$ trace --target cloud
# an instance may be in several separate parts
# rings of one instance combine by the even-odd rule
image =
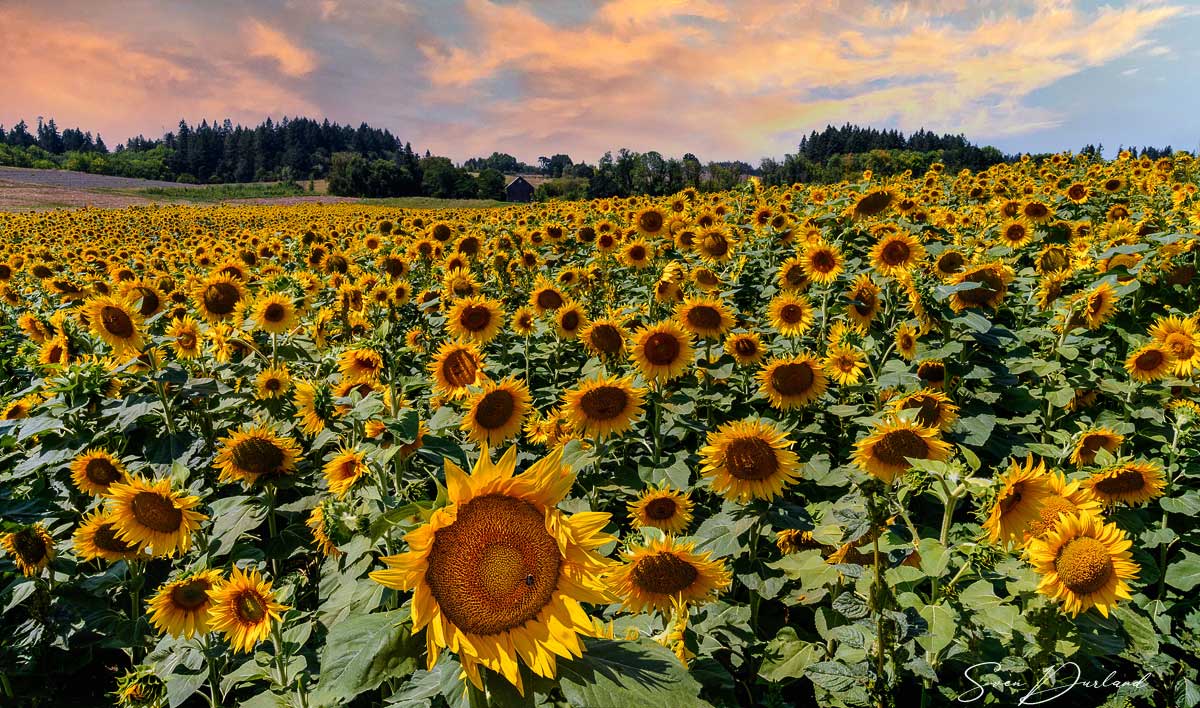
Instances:
[[[317,60],[313,53],[298,46],[284,34],[278,30],[267,26],[258,20],[251,18],[243,22],[243,31],[246,37],[246,49],[249,56],[266,58],[274,60],[285,75],[299,77],[311,73],[317,66]],[[336,3],[329,9],[324,3],[321,8],[323,16],[327,11],[332,12],[336,10]]]

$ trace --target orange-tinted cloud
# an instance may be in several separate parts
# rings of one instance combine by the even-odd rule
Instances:
[[[296,77],[311,73],[318,64],[314,54],[298,46],[279,30],[267,26],[256,19],[247,19],[242,26],[246,36],[246,48],[249,56],[266,58],[274,60],[285,75]],[[322,14],[334,11],[327,6],[322,6]]]

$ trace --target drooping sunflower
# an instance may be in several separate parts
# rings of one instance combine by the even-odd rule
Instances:
[[[1188,376],[1200,366],[1200,332],[1195,319],[1171,315],[1158,318],[1148,332],[1153,341],[1166,346],[1172,351],[1175,359],[1173,373],[1179,376]]]
[[[891,402],[894,411],[916,410],[916,421],[925,427],[947,431],[958,418],[958,409],[943,392],[930,389],[914,392]]]
[[[214,603],[211,593],[223,580],[221,570],[205,569],[185,574],[161,586],[153,598],[148,601],[150,622],[160,634],[190,639],[197,634],[205,634],[208,630],[211,609]]]
[[[882,188],[869,191],[859,196],[855,203],[848,208],[848,213],[851,218],[859,220],[877,216],[887,211],[897,200],[897,195],[895,191],[889,188]]]
[[[73,545],[77,556],[84,561],[101,559],[111,562],[136,558],[138,553],[136,548],[121,540],[117,535],[117,530],[114,518],[110,511],[96,510],[85,517],[73,535]]]
[[[475,344],[471,343],[449,341],[442,344],[429,366],[429,370],[433,374],[435,392],[455,399],[464,397],[469,393],[468,388],[479,384],[485,377],[483,356]]]
[[[241,279],[217,272],[207,277],[196,285],[195,298],[198,310],[203,317],[210,322],[217,322],[230,318],[238,307],[246,297],[246,291]]]
[[[1089,330],[1097,329],[1112,316],[1116,309],[1117,294],[1109,282],[1103,282],[1086,295],[1085,302],[1081,313]]]
[[[779,410],[787,410],[809,404],[822,396],[827,389],[828,381],[823,365],[815,355],[807,352],[802,352],[795,355],[772,359],[765,364],[757,376],[760,383],[760,390],[769,400],[772,406]]]
[[[193,509],[201,504],[199,498],[173,490],[169,479],[147,480],[132,475],[127,482],[115,482],[109,488],[107,509],[112,512],[118,538],[140,551],[148,549],[156,556],[170,556],[177,552],[184,553],[190,548],[193,534],[207,516]]]
[[[330,537],[323,505],[319,504],[311,510],[305,523],[310,530],[319,549],[325,557],[340,557],[344,552],[339,549]]]
[[[229,578],[207,592],[212,605],[209,610],[208,624],[210,629],[224,634],[234,652],[250,652],[256,644],[270,636],[272,621],[278,622],[282,619],[281,614],[289,608],[277,601],[272,590],[272,582],[264,580],[256,568],[246,572],[235,566],[232,570]]]
[[[73,483],[83,493],[98,496],[106,495],[111,484],[126,480],[127,474],[125,467],[114,455],[100,448],[92,448],[74,458],[70,465]]]
[[[911,459],[942,461],[951,455],[951,446],[940,439],[937,429],[928,428],[915,421],[908,421],[898,418],[881,423],[874,428],[870,435],[857,442],[855,446],[854,461],[863,471],[873,475],[890,484],[899,475],[911,468]]]
[[[896,351],[907,361],[911,361],[916,357],[919,338],[919,331],[907,321],[904,321],[896,331],[895,340]]]
[[[748,419],[724,424],[707,435],[707,445],[700,450],[702,461],[701,475],[711,479],[711,485],[714,490],[728,499],[744,502],[750,499],[772,499],[782,494],[784,489],[797,481],[799,477],[798,456],[790,450],[792,444],[786,433],[767,421],[756,419]]]
[[[765,352],[759,334],[755,332],[743,332],[731,334],[725,339],[724,346],[725,351],[731,355],[740,366],[750,366],[756,364],[763,357]]]
[[[344,351],[339,357],[338,363],[341,376],[344,382],[377,381],[384,370],[384,364],[382,355],[373,349],[365,348],[356,348]]]
[[[636,500],[628,503],[627,507],[632,526],[636,529],[651,527],[661,530],[668,534],[679,534],[684,532],[692,520],[693,503],[687,491],[677,491],[665,485],[661,487],[651,487],[643,491]]]
[[[407,534],[408,552],[383,558],[389,569],[371,572],[371,579],[387,587],[414,591],[411,608],[414,633],[425,629],[428,669],[432,669],[444,647],[457,654],[467,676],[481,688],[480,665],[495,671],[524,692],[518,659],[537,675],[553,678],[556,672],[555,656],[567,658],[583,655],[578,635],[593,636],[596,627],[579,603],[605,604],[611,600],[602,576],[609,563],[595,549],[615,539],[600,531],[609,521],[608,513],[588,512],[568,515],[555,508],[572,487],[575,476],[563,462],[558,448],[520,475],[515,475],[516,447],[511,448],[494,464],[485,448],[470,476],[447,459],[445,473],[449,504],[433,513],[428,522]]]
[[[627,431],[643,412],[644,390],[634,386],[631,378],[602,377],[582,382],[579,386],[566,392],[563,397],[563,410],[574,428],[590,437],[603,438]]]
[[[1141,382],[1150,382],[1164,378],[1171,373],[1175,363],[1175,357],[1173,351],[1160,343],[1150,343],[1134,351],[1125,362],[1125,369],[1134,380]]]
[[[492,340],[500,331],[505,315],[502,303],[485,297],[474,296],[456,300],[450,309],[446,322],[447,330],[455,337],[484,344]]]
[[[996,311],[1007,292],[1008,287],[1015,275],[1010,267],[1000,261],[973,266],[965,269],[950,278],[950,283],[955,285],[967,283],[975,283],[976,287],[955,291],[950,298],[950,307],[957,313],[972,308],[989,308]]]
[[[1139,568],[1131,559],[1131,542],[1115,523],[1106,523],[1095,515],[1086,512],[1061,516],[1055,527],[1042,538],[1031,541],[1028,553],[1031,564],[1043,576],[1037,590],[1053,599],[1062,602],[1064,610],[1074,616],[1095,606],[1107,618],[1110,609],[1122,599],[1131,599],[1129,582],[1139,574]]]
[[[858,383],[867,367],[866,357],[863,351],[854,346],[837,345],[829,349],[823,363],[827,374],[840,386],[852,386]]]
[[[806,296],[789,292],[783,292],[773,298],[768,306],[768,313],[771,325],[783,335],[792,337],[801,335],[813,326],[814,320],[814,309]]]
[[[55,556],[55,545],[54,540],[41,523],[36,523],[16,531],[0,535],[0,545],[25,577],[35,577],[44,569]]]
[[[1107,427],[1096,427],[1082,433],[1077,441],[1069,460],[1079,466],[1089,465],[1094,462],[1098,451],[1102,448],[1114,454],[1124,440],[1124,436]]]
[[[871,249],[870,256],[872,267],[884,276],[895,277],[904,274],[921,261],[924,257],[926,252],[924,247],[918,239],[907,232],[891,232],[882,236]]]
[[[880,289],[868,274],[864,273],[856,277],[846,294],[849,304],[847,308],[847,313],[850,319],[861,331],[866,332],[874,318],[882,307],[879,297]]]
[[[1014,461],[999,479],[1000,488],[995,498],[987,520],[983,525],[990,541],[1008,545],[1019,544],[1026,530],[1039,516],[1041,507],[1053,493],[1049,484],[1044,462],[1040,461],[1035,462],[1032,456],[1028,456],[1024,464]]]
[[[841,250],[838,246],[820,240],[807,246],[803,251],[801,256],[806,274],[811,281],[822,285],[832,283],[843,270],[845,258]]]
[[[166,335],[172,339],[171,346],[179,359],[190,359],[198,357],[201,353],[201,331],[198,323],[191,315],[187,315],[182,318],[174,318],[166,330]]]
[[[531,406],[531,396],[526,382],[510,377],[498,382],[485,382],[483,388],[469,399],[467,411],[462,420],[461,427],[472,441],[493,446],[497,445],[520,433]]]
[[[1154,462],[1138,460],[1118,463],[1095,473],[1088,479],[1083,481],[1082,487],[1089,490],[1094,498],[1106,506],[1122,503],[1132,506],[1140,505],[1163,495],[1166,482],[1161,466]]]
[[[119,355],[136,355],[143,346],[143,320],[137,309],[127,300],[109,296],[100,296],[87,301],[83,307],[82,313],[87,319],[89,329],[111,347]]]
[[[581,331],[579,337],[587,349],[595,356],[615,358],[621,357],[625,352],[628,333],[618,320],[606,317],[589,322]]]
[[[250,314],[257,328],[271,334],[283,334],[295,327],[298,318],[295,305],[291,299],[280,293],[270,293],[258,298],[251,309]]]
[[[366,460],[366,452],[360,449],[341,447],[335,455],[323,466],[322,470],[330,492],[339,497],[344,496],[353,486],[360,479],[369,472]]]
[[[662,539],[652,540],[647,546],[633,545],[621,555],[626,562],[615,569],[607,576],[607,581],[626,609],[636,612],[656,610],[665,614],[670,612],[676,599],[689,604],[706,603],[731,584],[731,575],[722,559],[710,560],[711,552],[695,553],[695,543],[682,543],[669,536]]]
[[[265,424],[247,424],[219,441],[220,447],[214,459],[214,465],[219,471],[219,481],[240,481],[250,487],[263,478],[270,479],[294,473],[301,450],[295,440],[290,437],[280,435]]]
[[[712,339],[718,339],[734,326],[734,319],[727,305],[719,299],[713,298],[701,298],[689,297],[676,308],[676,318],[682,326],[692,334],[698,337]]]
[[[656,324],[645,327],[635,332],[631,355],[641,371],[646,378],[662,383],[680,376],[693,361],[694,353],[691,335],[673,320],[665,320]]]

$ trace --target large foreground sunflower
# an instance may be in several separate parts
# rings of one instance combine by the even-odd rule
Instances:
[[[573,485],[574,475],[562,462],[561,450],[556,450],[520,475],[514,475],[517,455],[515,446],[493,464],[485,447],[470,476],[447,460],[445,475],[450,504],[434,512],[427,523],[406,534],[408,552],[383,558],[390,569],[372,572],[371,579],[391,588],[414,591],[411,607],[414,632],[425,629],[428,668],[432,670],[443,647],[457,654],[465,672],[475,685],[482,688],[480,665],[499,673],[524,692],[518,659],[537,675],[554,678],[557,658],[581,657],[583,648],[578,637],[595,635],[595,626],[580,603],[604,604],[611,600],[602,577],[608,563],[594,550],[614,539],[600,530],[608,523],[609,513],[587,512],[569,515],[555,508]]]
[[[1035,569],[1043,576],[1037,590],[1053,599],[1062,602],[1064,610],[1074,616],[1095,606],[1105,618],[1120,599],[1131,599],[1129,581],[1137,576],[1139,568],[1131,559],[1131,542],[1115,523],[1106,523],[1092,513],[1062,515],[1055,528],[1042,538],[1030,541],[1029,558]]]
[[[151,624],[162,634],[191,639],[194,635],[207,633],[213,600],[211,592],[222,580],[221,570],[207,569],[184,575],[161,586],[155,595],[148,603]]]
[[[114,483],[109,488],[108,507],[112,512],[119,539],[141,550],[150,548],[155,556],[170,556],[177,551],[185,552],[190,548],[193,533],[198,529],[200,522],[209,517],[193,509],[201,503],[198,497],[185,495],[172,489],[169,479],[148,481],[139,477],[131,477],[128,482]]]
[[[234,566],[229,578],[207,592],[213,606],[209,610],[208,624],[211,629],[223,632],[235,652],[250,652],[257,643],[266,639],[270,634],[272,621],[281,621],[281,613],[289,608],[276,600],[269,581],[265,581],[257,570],[251,569],[248,573]]]
[[[674,600],[679,599],[686,603],[696,603],[708,601],[720,590],[731,585],[731,575],[722,560],[710,560],[710,552],[696,554],[694,543],[681,543],[669,536],[659,540],[652,540],[648,546],[635,545],[622,554],[626,562],[611,572],[608,581],[614,593],[621,598],[622,604],[628,609],[639,612],[651,609],[666,613],[671,610]]]
[[[951,453],[951,446],[939,438],[937,430],[925,427],[916,421],[907,421],[899,418],[879,424],[869,436],[855,444],[854,460],[861,469],[890,484],[898,474],[906,472],[912,465],[909,459],[944,461]]]
[[[782,494],[784,488],[794,483],[799,477],[797,454],[790,451],[791,443],[786,433],[767,421],[759,420],[744,420],[724,424],[707,436],[707,445],[700,450],[702,461],[701,476],[710,477],[713,489],[727,498],[745,502],[749,499],[771,499]]]

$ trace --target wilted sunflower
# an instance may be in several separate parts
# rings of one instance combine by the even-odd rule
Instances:
[[[1163,495],[1166,482],[1161,466],[1156,463],[1148,461],[1130,461],[1116,464],[1095,473],[1088,479],[1083,482],[1083,487],[1091,492],[1092,496],[1101,503],[1109,506],[1122,503],[1132,506],[1140,505]]]
[[[466,675],[481,688],[480,665],[499,673],[524,692],[518,659],[537,675],[554,678],[557,657],[582,656],[579,635],[591,636],[597,630],[580,603],[606,604],[611,599],[601,576],[609,563],[594,550],[614,539],[600,530],[610,521],[608,513],[588,512],[569,515],[555,508],[572,487],[575,476],[562,462],[560,448],[516,476],[516,448],[512,446],[496,464],[484,448],[470,476],[447,460],[445,473],[449,504],[433,512],[427,523],[406,534],[408,552],[383,558],[389,569],[370,573],[371,580],[398,590],[414,590],[411,608],[414,633],[425,629],[427,668],[432,669],[444,647],[457,654]]]
[[[297,319],[296,307],[291,299],[280,293],[271,293],[258,298],[252,308],[250,314],[257,328],[272,334],[282,334],[290,330],[296,325]]]
[[[1038,588],[1040,592],[1062,603],[1064,610],[1074,616],[1095,606],[1105,618],[1120,599],[1131,599],[1128,581],[1136,578],[1140,568],[1131,560],[1131,542],[1115,523],[1106,523],[1096,515],[1085,513],[1064,515],[1046,536],[1031,542],[1028,553],[1031,564],[1043,576]]]
[[[111,563],[136,558],[138,554],[137,549],[123,541],[117,535],[117,529],[112,511],[96,510],[84,518],[73,534],[73,543],[76,554],[83,561],[103,559]]]
[[[1153,341],[1164,345],[1172,351],[1175,359],[1173,371],[1177,376],[1188,376],[1200,366],[1200,333],[1195,319],[1173,316],[1159,317],[1148,331]]]
[[[744,502],[750,499],[772,499],[782,494],[785,487],[790,486],[799,478],[798,457],[790,450],[791,444],[786,433],[767,421],[749,419],[724,424],[707,435],[707,445],[700,450],[702,461],[701,476],[711,478],[712,489],[729,499]]]
[[[343,553],[330,538],[323,505],[319,504],[311,510],[305,524],[311,531],[319,549],[325,557],[337,557],[342,555]]]
[[[27,577],[35,577],[44,569],[55,556],[55,547],[54,540],[40,522],[16,531],[0,535],[0,544],[18,569]]]
[[[767,362],[757,375],[761,393],[767,397],[773,407],[779,410],[786,410],[806,405],[819,398],[827,389],[828,381],[823,365],[815,356],[806,351],[792,356],[776,358]]]
[[[862,374],[867,368],[865,353],[856,347],[841,345],[830,347],[823,363],[827,373],[838,385],[847,386],[856,385],[862,379]]]
[[[590,437],[601,438],[626,432],[641,415],[645,390],[634,387],[632,378],[603,377],[584,381],[576,388],[565,392],[563,399],[563,410],[575,429]]]
[[[510,377],[500,382],[485,381],[482,389],[470,398],[467,411],[463,417],[461,427],[473,442],[495,446],[520,433],[525,419],[531,407],[531,395],[525,382]]]
[[[582,329],[579,336],[585,347],[595,356],[617,358],[624,355],[628,333],[618,320],[610,318],[601,318],[591,322]]]
[[[981,308],[986,307],[996,311],[1007,292],[1008,286],[1015,277],[1011,268],[1000,262],[995,262],[969,267],[950,278],[950,283],[956,285],[975,282],[976,287],[957,291],[952,294],[949,305],[957,313],[972,308]]]
[[[855,446],[854,461],[864,471],[890,484],[899,475],[911,468],[910,459],[942,461],[951,455],[951,446],[940,439],[937,429],[928,428],[915,421],[908,421],[898,418],[878,424],[868,436],[858,441]]]
[[[382,373],[384,368],[383,358],[379,352],[368,348],[357,348],[344,351],[340,356],[338,362],[340,374],[344,382],[377,381]]]
[[[810,281],[823,285],[832,283],[843,270],[845,258],[840,249],[835,245],[829,244],[821,240],[807,246],[801,255],[806,273]]]
[[[1125,362],[1125,368],[1134,380],[1141,382],[1150,382],[1164,378],[1170,374],[1174,366],[1175,360],[1174,353],[1164,345],[1157,343],[1150,343],[1134,351]]]
[[[906,232],[894,232],[883,235],[872,248],[870,254],[872,267],[884,276],[895,277],[905,273],[924,258],[926,252],[924,246],[912,235]]]
[[[731,355],[740,366],[750,366],[760,361],[765,352],[759,334],[755,331],[730,334],[724,341],[724,350]]]
[[[163,584],[148,603],[151,624],[161,634],[190,639],[197,634],[205,634],[209,627],[210,611],[214,603],[211,592],[222,580],[221,570],[206,569],[185,574],[170,582]]]
[[[658,382],[666,382],[681,375],[692,362],[694,357],[691,335],[673,320],[665,320],[656,324],[645,327],[635,332],[631,356],[645,377]]]
[[[112,483],[125,481],[127,474],[124,465],[112,454],[100,448],[92,448],[74,458],[70,465],[73,483],[83,493],[98,496],[106,495]]]
[[[1124,436],[1107,427],[1097,427],[1084,432],[1079,438],[1070,457],[1070,461],[1079,466],[1089,465],[1094,462],[1098,451],[1102,448],[1111,453],[1115,453],[1123,441]]]
[[[916,420],[925,427],[947,431],[958,418],[958,409],[943,392],[930,389],[914,392],[891,402],[894,411],[916,410]]]
[[[255,396],[260,400],[276,399],[285,395],[291,387],[291,376],[285,363],[266,368],[256,374],[255,383]]]
[[[695,553],[695,543],[682,543],[669,536],[662,539],[652,540],[647,546],[633,545],[621,555],[626,562],[609,573],[607,581],[626,609],[636,612],[655,610],[664,613],[670,612],[676,599],[688,604],[703,603],[715,598],[716,594],[731,585],[731,575],[722,559],[710,560],[711,552]]]
[[[475,296],[457,299],[450,309],[445,326],[454,337],[481,343],[488,343],[500,332],[504,318],[504,309],[500,302],[484,297]]]
[[[150,549],[155,556],[170,556],[177,552],[184,553],[190,548],[193,534],[207,516],[193,509],[201,504],[199,497],[186,495],[173,490],[169,479],[145,480],[139,477],[130,477],[128,482],[113,483],[109,489],[107,508],[112,512],[119,538],[141,550]]]
[[[734,325],[734,319],[727,305],[719,299],[713,298],[701,298],[689,297],[676,308],[676,318],[682,326],[692,334],[700,338],[716,339],[725,334]]]
[[[1029,455],[1023,465],[1014,461],[999,479],[1000,488],[995,498],[987,520],[982,524],[991,541],[1008,545],[1019,544],[1025,532],[1032,523],[1038,519],[1041,507],[1053,493],[1049,484],[1044,462],[1035,460]]]
[[[198,322],[189,314],[181,318],[173,319],[165,334],[172,339],[171,346],[179,359],[189,359],[197,357],[201,354],[201,333]]]
[[[90,300],[83,306],[82,313],[87,319],[89,329],[110,346],[117,355],[136,355],[143,346],[142,317],[128,300],[107,296],[101,296]]]
[[[224,634],[234,652],[250,652],[258,642],[265,640],[270,634],[272,621],[282,621],[281,613],[289,608],[276,600],[269,581],[265,581],[256,569],[246,572],[235,566],[227,579],[207,592],[212,604],[209,611],[209,627]]]
[[[692,520],[693,503],[686,491],[679,491],[664,486],[648,488],[642,492],[636,500],[628,503],[627,507],[633,528],[652,527],[663,531],[668,534],[679,534],[685,531]]]
[[[783,335],[792,337],[801,335],[813,326],[814,320],[814,310],[807,297],[801,294],[783,292],[773,298],[768,306],[768,313],[771,325]]]
[[[435,392],[455,399],[464,397],[469,393],[468,388],[479,384],[485,377],[483,369],[484,359],[476,345],[471,343],[448,341],[441,346],[428,367],[433,376]]]
[[[195,297],[199,313],[210,322],[216,322],[227,319],[232,316],[238,306],[246,297],[246,292],[241,280],[226,274],[214,273],[206,278],[197,285],[195,292]]]
[[[363,475],[367,474],[369,470],[365,458],[365,452],[360,449],[341,447],[338,451],[323,467],[323,472],[330,492],[339,497],[344,496]]]
[[[219,481],[241,481],[250,487],[264,477],[268,479],[290,474],[295,471],[297,459],[302,452],[293,438],[279,435],[265,424],[242,425],[244,426],[219,441],[220,446],[213,463],[219,471]]]

